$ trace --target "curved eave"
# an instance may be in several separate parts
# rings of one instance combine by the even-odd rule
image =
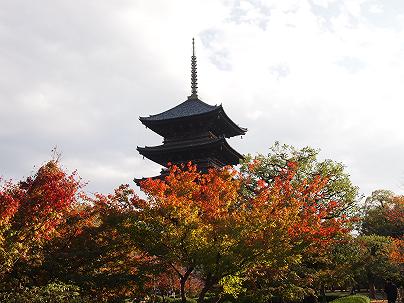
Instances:
[[[240,160],[244,159],[244,156],[231,147],[225,139],[223,137],[223,145],[229,152],[230,153],[236,158],[238,159],[231,164],[235,165],[239,164]]]
[[[167,125],[176,124],[180,122],[190,121],[194,120],[203,119],[218,119],[218,122],[215,121],[217,128],[222,130],[220,133],[217,129],[217,135],[223,135],[228,138],[235,136],[243,135],[247,132],[247,128],[240,127],[230,119],[226,113],[221,104],[211,111],[199,114],[180,117],[168,119],[160,120],[151,120],[146,117],[139,117],[139,120],[148,128],[149,128],[158,134],[164,137],[167,135]]]
[[[181,144],[165,144],[154,146],[137,147],[137,150],[159,151],[176,151],[191,147],[200,147],[212,145],[216,144],[221,142],[225,138],[216,138],[214,139],[206,140],[202,141],[198,140],[192,140],[184,142]]]
[[[166,146],[162,145],[149,147],[137,147],[138,152],[149,159],[164,166],[169,162],[173,162],[169,159],[166,158],[172,154],[176,154],[182,152],[191,152],[210,148],[211,149],[220,148],[223,154],[223,147],[227,153],[226,158],[231,161],[229,164],[235,165],[239,163],[239,160],[245,158],[229,145],[225,138],[219,138],[211,141],[196,144],[182,145],[170,146]],[[166,153],[167,157],[162,156]]]
[[[159,179],[161,180],[165,178],[166,176],[166,174],[161,174],[156,176],[150,177],[134,178],[133,181],[137,184],[135,185],[140,186],[140,184],[141,182],[149,179],[153,179],[154,180]]]
[[[247,128],[244,128],[239,126],[230,119],[226,113],[222,105],[220,105],[219,108],[221,111],[221,117],[225,123],[231,130],[232,131],[227,134],[226,133],[226,137],[231,137],[240,135],[244,135],[247,131]]]

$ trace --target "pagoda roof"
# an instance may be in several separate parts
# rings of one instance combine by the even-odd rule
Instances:
[[[167,130],[165,125],[185,120],[208,117],[218,117],[220,121],[214,122],[216,123],[223,132],[217,135],[225,135],[225,137],[229,137],[246,134],[247,129],[241,127],[236,124],[228,117],[223,108],[222,105],[210,105],[197,98],[191,98],[170,109],[159,114],[139,118],[142,123],[165,138]]]
[[[173,119],[181,118],[185,117],[198,115],[208,113],[217,110],[220,106],[214,105],[210,105],[196,98],[191,98],[193,99],[188,99],[180,104],[168,110],[161,113],[155,115],[151,115],[148,117],[140,117],[140,121],[157,121]]]
[[[147,147],[136,147],[140,154],[155,162],[156,162],[163,166],[166,166],[168,162],[177,162],[171,160],[173,154],[179,155],[183,152],[188,154],[199,150],[206,151],[217,151],[222,156],[225,161],[224,165],[229,165],[227,164],[235,165],[239,163],[239,160],[245,158],[230,146],[224,137],[220,137],[215,139],[205,140],[188,140],[181,143],[183,144],[165,144],[157,146]],[[188,161],[194,159],[186,159]]]

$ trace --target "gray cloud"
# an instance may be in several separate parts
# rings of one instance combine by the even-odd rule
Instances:
[[[207,48],[211,48],[213,47],[212,44],[213,43],[222,38],[222,34],[219,30],[215,29],[208,29],[199,34],[199,36],[204,47]]]
[[[50,158],[52,148],[57,145],[62,154],[62,163],[70,170],[76,169],[89,182],[88,191],[108,192],[121,183],[130,183],[133,177],[150,176],[159,173],[159,166],[137,155],[136,146],[160,144],[162,139],[148,130],[138,121],[138,117],[163,111],[185,100],[188,92],[189,74],[190,38],[196,34],[201,95],[210,103],[223,103],[227,113],[237,123],[250,129],[245,137],[230,139],[231,144],[242,153],[265,153],[275,140],[301,147],[308,145],[322,149],[321,156],[344,162],[354,181],[367,193],[379,186],[397,190],[403,181],[404,171],[400,158],[404,151],[404,139],[401,135],[397,114],[402,109],[400,64],[403,53],[394,53],[397,64],[388,64],[389,49],[395,46],[399,23],[386,27],[388,17],[399,21],[401,12],[393,13],[398,4],[383,2],[382,12],[377,13],[377,7],[371,8],[369,1],[361,7],[361,17],[356,17],[362,28],[373,26],[366,33],[375,34],[363,42],[370,48],[361,48],[350,42],[367,38],[360,31],[348,32],[357,35],[340,43],[341,35],[333,24],[343,9],[342,2],[336,1],[327,6],[277,7],[265,1],[232,2],[227,6],[213,0],[200,7],[197,17],[183,2],[88,1],[78,4],[68,0],[35,2],[18,0],[5,0],[0,3],[0,166],[0,175],[19,179]],[[374,42],[379,27],[391,33],[383,49]],[[319,17],[333,29],[325,34],[316,26]],[[293,22],[293,29],[281,26]],[[379,91],[376,84],[383,86]]]
[[[210,57],[211,62],[220,70],[226,71],[230,71],[232,68],[229,58],[229,52],[226,50],[221,50],[219,51],[215,51]]]
[[[271,74],[273,74],[278,80],[282,78],[286,77],[290,74],[290,70],[288,65],[286,64],[276,64],[278,65],[271,66],[270,69]]]
[[[271,15],[271,10],[269,6],[265,4],[265,1],[255,0],[251,0],[241,1],[235,0],[237,1],[231,1],[231,6],[230,15],[228,19],[229,22],[233,22],[237,24],[247,23],[256,25],[263,30],[266,30],[270,15]],[[247,5],[250,8],[246,8]],[[253,13],[251,16],[251,12]]]
[[[230,52],[226,49],[225,49],[220,46],[220,42],[223,38],[223,34],[220,30],[214,29],[208,29],[199,34],[201,41],[203,46],[209,50],[210,50],[211,54],[209,57],[211,63],[218,69],[224,71],[230,71],[232,68],[230,60]],[[219,46],[216,45],[219,43]]]
[[[384,1],[376,0],[366,1],[363,5],[364,17],[370,23],[375,26],[379,27],[394,28],[398,29],[402,28],[403,24],[404,12],[404,6],[402,1],[398,0],[382,0]]]
[[[81,162],[84,171],[87,163],[95,162],[101,165],[110,165],[113,160],[110,154],[119,151],[126,151],[137,157],[136,145],[148,142],[148,138],[139,140],[144,134],[137,119],[140,114],[153,110],[150,101],[158,99],[171,90],[170,83],[165,80],[167,86],[159,90],[151,88],[162,81],[162,74],[156,74],[157,63],[148,54],[146,50],[140,50],[137,45],[113,17],[113,13],[125,8],[119,5],[111,6],[97,2],[88,2],[79,8],[68,1],[51,2],[39,6],[22,1],[4,1],[1,5],[2,12],[0,37],[1,49],[0,64],[2,72],[0,79],[1,162],[0,171],[1,175],[17,178],[28,173],[34,165],[39,165],[49,158],[52,146],[58,146],[64,155],[65,165]],[[99,191],[112,189],[118,182],[130,182],[132,178],[124,180],[110,179],[107,187],[101,186]],[[97,190],[97,180],[91,180],[94,186],[90,186],[91,190]],[[119,167],[123,172],[129,167]],[[133,167],[133,178],[137,173]]]
[[[337,17],[342,13],[342,6],[343,4],[339,1],[337,1],[331,2],[326,5],[319,5],[315,3],[315,1],[310,0],[309,2],[311,10],[318,18],[318,20],[322,27],[327,30],[331,31],[335,30],[333,28],[332,20]]]

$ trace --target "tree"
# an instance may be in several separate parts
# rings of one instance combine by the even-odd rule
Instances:
[[[395,249],[392,238],[383,236],[373,235],[368,236],[361,236],[357,238],[359,248],[361,255],[362,266],[359,267],[362,269],[362,274],[368,282],[372,298],[375,298],[375,283],[380,282],[386,279],[392,279],[396,281],[399,279],[400,275],[399,267],[397,263],[392,262],[391,255]]]
[[[81,185],[76,173],[68,174],[62,170],[57,161],[50,161],[40,168],[37,173],[23,181],[16,183],[9,181],[3,183],[0,189],[0,282],[12,271],[15,264],[21,260],[31,260],[39,258],[41,254],[40,248],[48,241],[52,238],[57,235],[57,227],[65,220],[64,216],[72,205],[76,202]]]
[[[364,218],[361,225],[361,234],[366,235],[372,235],[372,234],[384,236],[390,236],[396,238],[402,238],[404,234],[404,196],[395,196],[393,192],[385,190],[377,190],[372,192],[371,196],[366,199],[363,214]]]
[[[126,185],[120,185],[113,194],[108,195],[96,194],[92,197],[82,196],[81,202],[74,205],[65,216],[65,222],[58,227],[58,235],[44,245],[42,262],[36,266],[32,266],[29,275],[45,284],[55,280],[73,284],[79,287],[84,294],[97,299],[97,302],[109,302],[113,300],[122,300],[136,296],[144,295],[150,291],[152,278],[152,274],[157,275],[163,271],[154,260],[143,253],[139,252],[126,229],[127,221],[133,210],[129,201],[135,193]]]
[[[339,205],[330,216],[340,217],[343,213],[348,216],[356,216],[356,203],[359,199],[358,192],[358,187],[353,185],[348,175],[344,170],[344,165],[340,163],[327,159],[322,161],[318,160],[319,151],[310,147],[305,147],[301,149],[297,149],[289,145],[282,145],[278,142],[275,142],[267,156],[260,154],[256,156],[247,155],[241,165],[241,172],[249,175],[252,181],[257,180],[263,180],[268,183],[272,183],[278,174],[287,168],[288,163],[292,162],[297,164],[295,175],[292,182],[300,183],[305,180],[309,182],[313,181],[319,177],[328,180],[319,194],[319,203],[326,204],[332,201],[338,201]]]
[[[393,192],[385,190],[376,190],[366,200],[363,209],[363,218],[360,228],[360,232],[363,236],[357,239],[363,243],[362,245],[368,249],[362,254],[366,261],[363,266],[365,270],[365,275],[372,289],[374,289],[374,284],[377,280],[389,278],[395,280],[398,284],[403,284],[404,266],[404,196],[396,196]]]
[[[147,180],[142,183],[141,188],[149,196],[147,200],[138,199],[135,203],[135,207],[139,210],[133,220],[133,235],[142,250],[155,257],[163,264],[170,266],[178,275],[182,300],[186,302],[185,285],[194,270],[203,271],[202,264],[214,264],[218,262],[223,266],[223,270],[232,265],[226,257],[214,253],[219,249],[223,251],[234,249],[242,250],[241,243],[246,243],[246,236],[241,237],[236,244],[233,237],[229,236],[238,231],[231,228],[239,218],[236,206],[238,196],[237,191],[239,182],[233,179],[233,175],[227,171],[211,171],[207,174],[203,175],[196,171],[196,166],[189,165],[184,171],[174,165],[165,180]],[[203,296],[213,283],[217,282],[217,276],[213,277],[208,274],[200,296],[203,301]],[[226,211],[234,207],[233,214]],[[246,251],[249,251],[246,244]]]
[[[341,207],[339,201],[331,201],[327,204],[321,202],[322,190],[329,180],[318,176],[310,180],[306,179],[296,182],[297,164],[290,162],[269,183],[250,176],[245,170],[242,175],[229,168],[218,170],[211,170],[206,174],[197,173],[196,167],[189,164],[186,168],[172,167],[168,176],[163,180],[156,179],[144,181],[141,186],[148,199],[134,199],[135,215],[133,219],[133,236],[140,249],[155,257],[163,264],[167,264],[176,271],[180,280],[182,301],[186,301],[184,285],[193,271],[204,283],[199,295],[199,302],[203,302],[206,292],[219,284],[223,291],[237,294],[241,289],[247,273],[251,268],[263,266],[270,269],[282,268],[286,269],[300,262],[303,252],[320,250],[331,245],[338,235],[346,233],[348,220],[344,217],[339,218],[335,217],[336,210]],[[245,188],[249,188],[250,192],[246,194]]]
[[[264,181],[269,184],[273,184],[280,172],[284,171],[291,162],[295,163],[295,172],[290,182],[294,185],[303,188],[309,184],[322,183],[316,188],[314,208],[318,211],[323,207],[334,207],[325,211],[327,214],[321,219],[325,222],[342,219],[348,228],[352,228],[357,219],[357,202],[360,198],[358,194],[358,188],[352,184],[342,164],[329,160],[318,161],[319,151],[309,147],[298,149],[288,145],[282,145],[277,142],[270,148],[268,155],[260,155],[253,157],[249,154],[242,163],[241,172],[248,181],[244,186],[244,193],[253,197],[256,183]],[[277,274],[281,275],[284,282],[280,284],[272,279],[266,279],[267,289],[278,290],[276,295],[287,294],[286,299],[296,299],[293,294],[315,293],[313,288],[324,289],[325,285],[334,283],[339,278],[336,274],[334,279],[330,278],[336,273],[335,252],[333,245],[322,245],[302,252],[301,261],[286,271],[277,271]],[[346,233],[330,237],[335,245],[346,242]],[[271,268],[270,270],[272,277],[277,276]]]

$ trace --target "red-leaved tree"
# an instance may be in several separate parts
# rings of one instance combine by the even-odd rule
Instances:
[[[66,213],[69,209],[76,201],[80,187],[80,182],[75,173],[69,174],[61,169],[57,161],[50,161],[39,169],[37,173],[23,181],[15,183],[9,181],[3,182],[0,188],[0,281],[12,270],[15,263],[19,260],[28,260],[38,257],[39,248],[47,241],[57,234],[57,227],[64,221]]]

